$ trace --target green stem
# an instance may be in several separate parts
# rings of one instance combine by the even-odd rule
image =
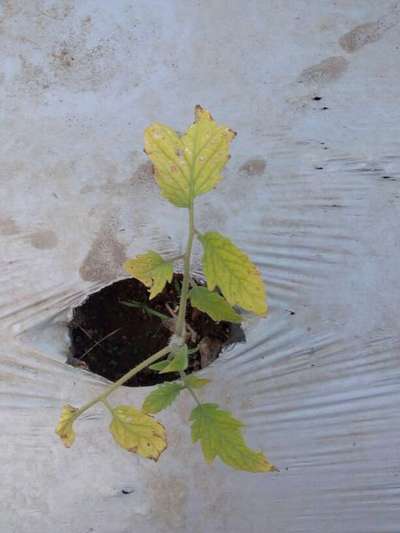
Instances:
[[[187,384],[185,381],[185,379],[186,375],[184,371],[180,371],[180,376],[185,387],[189,392],[192,396],[196,403],[197,403],[200,407],[201,403],[193,389],[189,386]]]
[[[119,303],[129,307],[142,309],[145,312],[150,315],[156,316],[162,320],[165,320],[171,318],[167,315],[159,312],[155,310],[143,303],[135,301],[136,300],[128,301],[119,300]]]
[[[110,412],[111,414],[113,413],[113,409],[109,402],[108,402],[106,398],[102,399],[102,402],[105,406]]]
[[[176,328],[176,334],[183,339],[185,338],[185,322],[187,303],[189,288],[191,265],[191,256],[194,237],[194,206],[192,201],[189,207],[189,233],[184,259],[184,269],[182,287],[179,306],[179,310]]]
[[[184,259],[184,269],[181,293],[180,297],[178,317],[176,327],[176,334],[180,337],[184,339],[186,330],[186,323],[185,321],[188,295],[191,278],[191,257],[194,237],[195,233],[194,218],[194,206],[192,201],[189,207],[189,233]],[[197,396],[192,388],[185,384],[185,372],[181,370],[180,376],[185,386],[192,396],[197,404],[200,406],[201,404]]]
[[[118,380],[110,386],[102,393],[95,398],[84,405],[74,413],[74,419],[80,416],[84,412],[97,403],[102,402],[115,390],[142,370],[168,354],[172,349],[168,346],[167,346],[152,355],[135,367],[133,368]]]

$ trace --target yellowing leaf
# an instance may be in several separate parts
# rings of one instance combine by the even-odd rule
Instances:
[[[164,260],[160,255],[152,251],[145,253],[147,254],[139,255],[132,259],[125,261],[123,266],[126,272],[143,283],[147,287],[151,289],[150,294],[150,300],[158,294],[164,289],[166,282],[171,282],[173,274],[173,263]]]
[[[200,378],[194,375],[189,375],[185,377],[184,382],[185,385],[193,389],[199,389],[210,383],[210,380],[205,378]]]
[[[199,237],[204,249],[202,261],[204,273],[210,290],[218,286],[226,299],[232,305],[237,305],[258,315],[265,315],[267,311],[266,295],[265,286],[258,270],[245,253],[238,248],[226,237],[216,232],[209,232]]]
[[[188,348],[186,344],[178,349],[174,354],[173,358],[166,367],[160,370],[160,374],[172,372],[177,372],[182,371],[186,369],[188,365]]]
[[[143,404],[143,410],[148,413],[157,413],[172,404],[179,394],[183,389],[183,386],[177,383],[165,383],[160,385],[153,391],[147,396]]]
[[[167,443],[165,429],[160,423],[151,416],[129,405],[120,405],[112,409],[113,417],[110,426],[110,430],[116,442],[123,448],[131,452],[136,453],[144,457],[157,461],[160,455],[167,448]]]
[[[223,297],[216,293],[211,291],[204,287],[194,287],[190,292],[189,296],[191,301],[192,306],[209,315],[214,321],[227,321],[235,323],[241,323],[241,317],[235,312],[231,306]]]
[[[71,447],[75,439],[75,432],[72,425],[75,419],[75,413],[79,410],[71,405],[64,405],[60,417],[59,422],[57,426],[55,431],[57,435],[61,438],[65,447]]]
[[[268,462],[262,452],[255,451],[247,447],[241,432],[243,424],[232,416],[230,412],[222,410],[215,404],[208,403],[202,404],[193,409],[190,419],[192,422],[192,438],[193,442],[200,441],[204,457],[207,463],[212,463],[217,456],[226,464],[237,470],[242,470],[252,472],[267,472],[277,470],[274,466]]]
[[[220,172],[229,158],[229,144],[236,134],[228,128],[215,122],[209,112],[200,106],[195,107],[195,121],[183,136],[178,136],[170,127],[157,123],[153,124],[145,130],[145,151],[154,165],[155,171],[155,178],[161,189],[161,194],[177,207],[189,207],[195,197],[208,192],[215,187],[221,178]]]

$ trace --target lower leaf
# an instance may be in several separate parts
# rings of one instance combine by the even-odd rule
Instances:
[[[184,387],[177,383],[165,383],[160,385],[153,391],[147,396],[143,404],[143,410],[147,413],[157,413],[171,405],[178,396]]]
[[[131,452],[139,454],[143,457],[157,461],[162,452],[167,448],[167,443],[165,427],[151,416],[132,406],[126,405],[120,405],[112,409],[113,417],[110,426],[110,430],[116,442],[123,448]]]
[[[192,438],[193,442],[200,441],[204,457],[207,463],[212,463],[217,456],[226,464],[237,470],[241,470],[251,472],[265,472],[276,471],[276,469],[266,458],[262,452],[250,449],[246,444],[241,431],[243,424],[238,420],[234,418],[230,412],[221,410],[217,404],[206,403],[208,404],[202,404],[193,409],[190,419],[192,423]]]
[[[79,410],[71,405],[64,405],[60,417],[59,422],[57,426],[55,431],[57,435],[61,438],[65,447],[71,447],[75,439],[75,432],[72,425],[75,419],[75,413]]]
[[[184,382],[185,386],[189,388],[195,389],[199,389],[210,383],[210,380],[206,378],[200,378],[194,375],[189,375],[185,377]]]

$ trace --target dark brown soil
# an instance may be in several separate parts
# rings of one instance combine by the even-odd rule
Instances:
[[[154,315],[142,307],[129,307],[121,302],[137,301],[154,311],[171,318],[168,307],[173,310],[177,308],[182,276],[175,273],[172,283],[167,285],[163,292],[149,302],[147,288],[136,279],[128,279],[117,282],[93,294],[79,307],[74,310],[72,320],[69,325],[71,343],[69,363],[79,366],[84,366],[93,372],[114,381],[152,354],[164,347],[172,334],[167,325],[171,326],[172,318],[164,322],[162,318]],[[196,338],[188,339],[187,343],[190,349],[197,346],[201,340],[202,350],[190,355],[188,373],[204,367],[217,358],[224,345],[245,340],[240,327],[226,322],[216,323],[205,314],[191,307],[188,302],[187,322],[196,334]],[[129,386],[145,386],[176,379],[178,374],[161,374],[147,368],[125,384]]]

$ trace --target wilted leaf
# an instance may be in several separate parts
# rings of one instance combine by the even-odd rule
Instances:
[[[209,315],[214,321],[227,321],[235,323],[241,323],[241,317],[236,313],[228,302],[221,296],[215,292],[212,292],[204,287],[193,287],[190,292],[189,295],[192,306]]]
[[[194,375],[189,375],[185,377],[184,382],[185,385],[193,389],[199,389],[210,383],[210,380],[205,378],[200,378]]]
[[[262,452],[255,451],[247,447],[241,432],[243,424],[238,420],[234,418],[230,412],[222,410],[215,404],[208,403],[195,407],[192,412],[190,419],[192,422],[192,438],[193,442],[200,441],[204,457],[207,463],[212,463],[217,456],[226,464],[237,470],[242,470],[252,472],[267,472],[277,470],[274,466],[268,462]]]
[[[79,410],[71,405],[64,405],[60,417],[59,422],[57,426],[55,431],[57,435],[61,438],[65,447],[71,447],[75,439],[75,432],[72,425],[75,419],[75,413]]]
[[[160,371],[164,369],[169,363],[169,361],[168,360],[164,360],[155,363],[149,366],[149,368],[153,370]]]
[[[188,348],[186,344],[182,345],[174,354],[173,359],[169,362],[167,366],[160,371],[160,374],[172,372],[177,372],[182,371],[186,369],[188,365]]]
[[[140,255],[124,262],[123,266],[126,272],[143,283],[146,287],[150,288],[150,299],[153,298],[163,290],[167,282],[171,282],[173,274],[173,263],[164,260],[160,255],[153,251],[148,251],[146,254]]]
[[[183,386],[177,383],[165,383],[160,385],[153,391],[147,396],[143,404],[143,410],[148,413],[157,413],[172,404],[179,394],[183,389]]]
[[[112,409],[113,418],[109,428],[116,442],[123,448],[133,453],[137,453],[143,457],[157,461],[160,455],[167,448],[167,443],[165,429],[156,419],[132,406],[126,405],[120,405]]]
[[[220,173],[229,157],[229,144],[236,134],[228,128],[215,122],[209,112],[200,106],[195,107],[195,121],[183,136],[178,136],[176,132],[167,126],[157,123],[150,125],[145,132],[145,151],[153,163],[155,170],[155,177],[160,187],[162,195],[178,207],[189,207],[194,198],[211,190],[221,179]]]
[[[204,273],[210,290],[218,286],[228,302],[232,305],[237,305],[258,315],[265,315],[267,311],[266,295],[265,286],[258,270],[245,253],[238,248],[226,237],[216,232],[209,232],[199,237],[204,249],[202,261]]]

